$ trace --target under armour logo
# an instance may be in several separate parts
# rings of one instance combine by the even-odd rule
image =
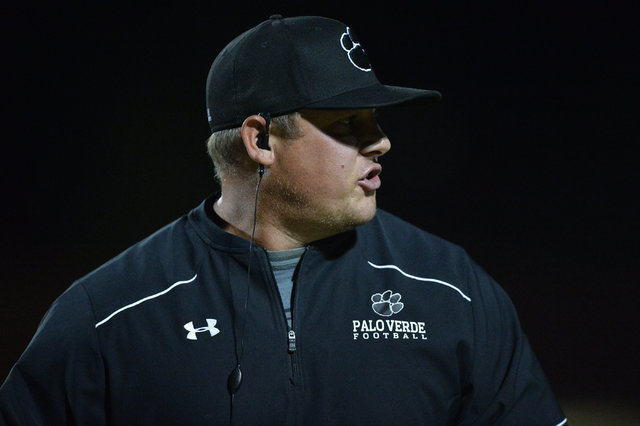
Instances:
[[[215,319],[206,318],[207,326],[205,327],[194,328],[193,321],[187,323],[183,326],[189,332],[186,337],[190,340],[197,340],[197,333],[206,332],[207,330],[210,334],[210,336],[214,336],[221,331],[215,327],[218,321]]]

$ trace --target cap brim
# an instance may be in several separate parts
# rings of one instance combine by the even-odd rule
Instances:
[[[418,106],[431,104],[440,101],[442,96],[438,91],[375,84],[375,85],[353,90],[319,101],[306,105],[305,108],[310,109],[352,109],[375,108],[398,106]]]

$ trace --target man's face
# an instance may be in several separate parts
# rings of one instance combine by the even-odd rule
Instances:
[[[264,199],[273,215],[269,219],[300,235],[322,238],[350,229],[369,221],[374,217],[376,209],[375,193],[380,186],[381,167],[376,160],[390,149],[390,142],[378,125],[374,109],[360,110],[301,110],[299,120],[300,136],[293,140],[278,140],[273,142],[274,161],[263,183],[263,189],[269,196]]]

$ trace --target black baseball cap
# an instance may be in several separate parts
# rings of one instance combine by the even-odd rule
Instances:
[[[228,44],[215,59],[208,74],[206,89],[206,96],[208,120],[212,132],[241,126],[246,117],[263,112],[276,116],[304,109],[352,109],[375,108],[403,105],[425,105],[439,101],[441,97],[438,91],[382,85],[376,77],[363,48],[351,28],[340,22],[329,18],[310,16],[284,18],[280,15],[273,15],[267,20],[240,35]]]

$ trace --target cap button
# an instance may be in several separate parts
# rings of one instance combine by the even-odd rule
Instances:
[[[283,16],[279,14],[274,14],[269,17],[270,20],[278,20],[283,19]]]

